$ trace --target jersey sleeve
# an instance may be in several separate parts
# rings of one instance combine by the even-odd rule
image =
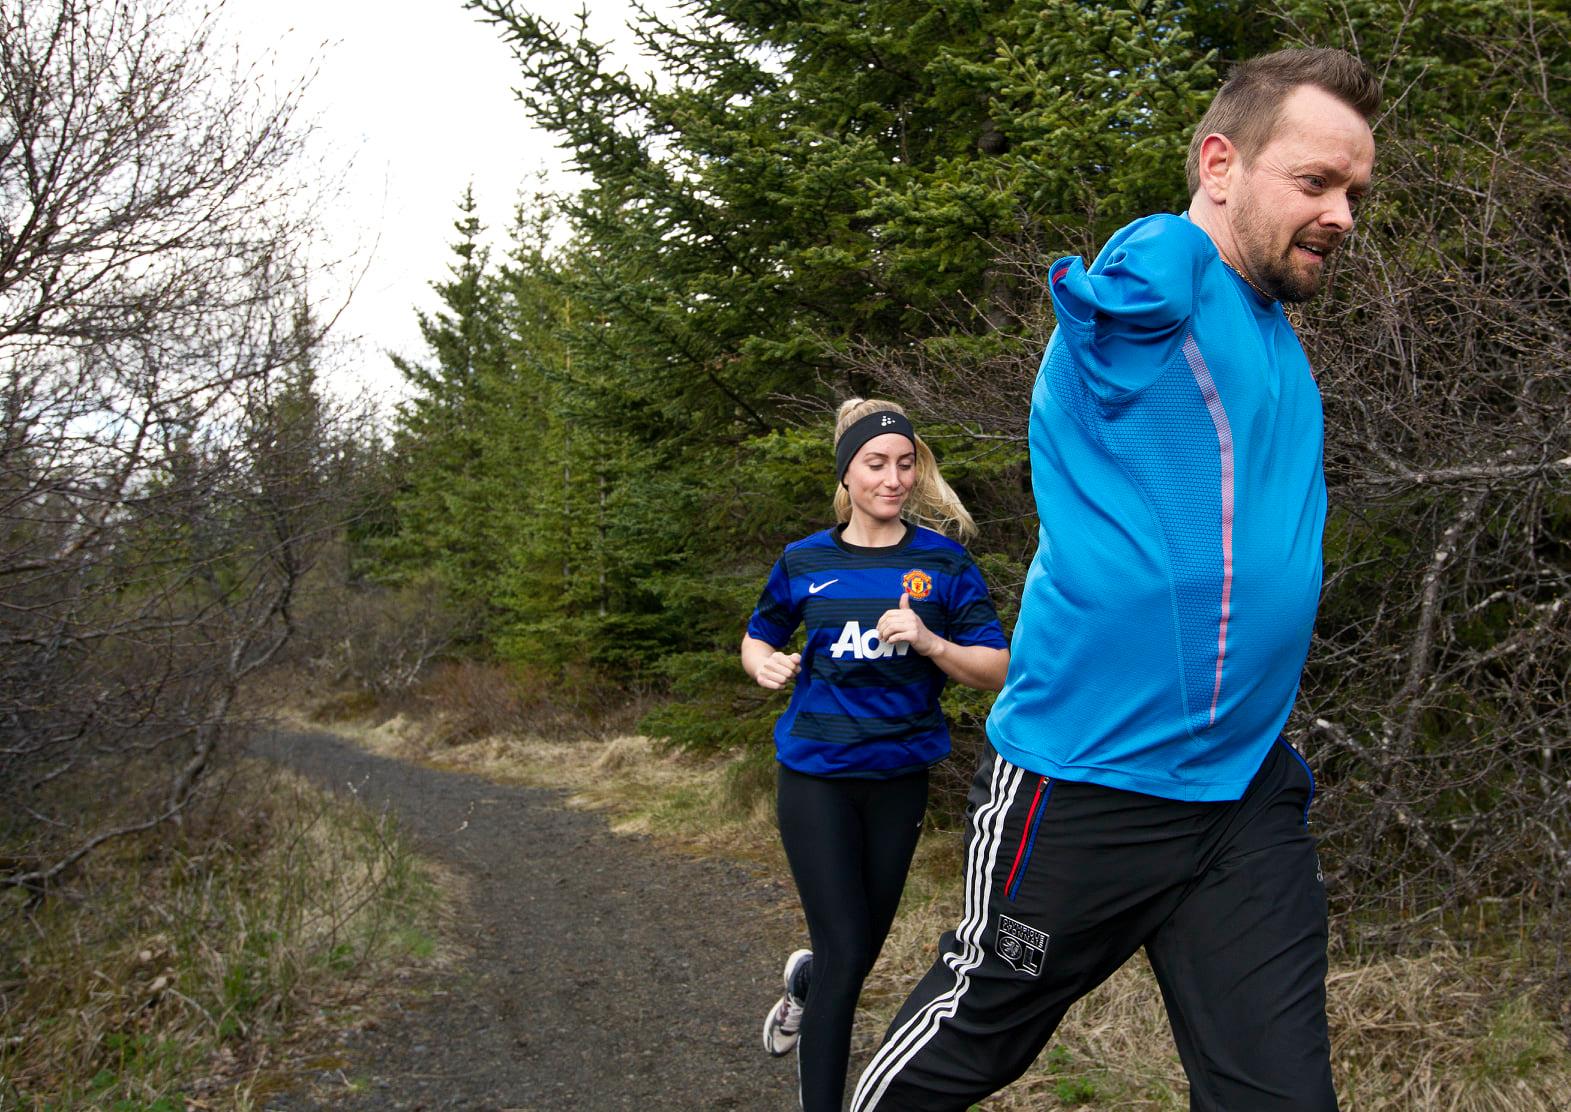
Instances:
[[[1184,217],[1163,214],[1133,223],[1114,236],[1088,268],[1078,257],[1055,261],[1048,274],[1057,324],[1081,353],[1077,362],[1095,393],[1108,402],[1141,389],[1159,376],[1180,347],[1194,305],[1201,269],[1217,255],[1208,235]]]
[[[952,579],[947,618],[947,639],[962,646],[981,645],[996,648],[1008,648],[1008,643],[981,572],[968,555]]]
[[[801,621],[801,608],[792,595],[789,573],[786,568],[786,557],[782,556],[774,565],[753,613],[747,624],[747,635],[780,649],[787,644]]]

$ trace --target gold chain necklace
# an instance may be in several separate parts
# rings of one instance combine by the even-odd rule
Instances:
[[[1273,302],[1279,299],[1269,294],[1252,281],[1246,274],[1219,255],[1219,257],[1226,267],[1236,275],[1265,300]]]

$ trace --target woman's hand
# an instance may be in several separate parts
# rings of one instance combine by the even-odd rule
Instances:
[[[909,593],[902,593],[897,608],[885,611],[877,622],[877,636],[881,644],[893,644],[908,643],[919,655],[930,656],[941,650],[942,640],[930,631],[920,617],[910,606]]]
[[[885,611],[878,621],[876,630],[879,641],[885,644],[909,643],[918,654],[928,658],[952,679],[978,689],[995,691],[1001,689],[1007,677],[1009,654],[1007,649],[976,645],[961,645],[947,640],[928,629],[918,614],[910,608],[909,594],[902,594],[897,608]]]
[[[772,690],[779,690],[792,683],[800,670],[801,653],[788,654],[774,650],[771,655],[761,661],[754,675],[756,682],[762,687]]]
[[[785,654],[774,646],[751,636],[744,635],[741,646],[741,661],[745,672],[762,687],[771,690],[779,690],[791,684],[800,670],[801,653]]]

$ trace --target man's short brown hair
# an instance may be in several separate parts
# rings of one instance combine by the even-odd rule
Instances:
[[[1368,122],[1379,108],[1382,93],[1377,78],[1362,62],[1341,49],[1321,48],[1284,49],[1237,63],[1195,130],[1188,150],[1186,174],[1191,196],[1199,189],[1199,162],[1201,145],[1208,134],[1219,133],[1230,139],[1248,165],[1271,139],[1284,102],[1294,89],[1306,85],[1320,88],[1360,113]]]

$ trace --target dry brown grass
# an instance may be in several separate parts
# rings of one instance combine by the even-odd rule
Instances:
[[[1358,1110],[1424,1109],[1439,1112],[1560,1112],[1571,1105],[1571,1056],[1556,1027],[1517,982],[1514,963],[1504,958],[1469,956],[1442,941],[1422,955],[1349,958],[1334,961],[1328,984],[1334,1063],[1347,1108]]]
[[[756,790],[757,773],[744,761],[693,757],[663,750],[649,738],[630,734],[605,740],[587,738],[565,741],[497,735],[453,743],[433,739],[451,736],[407,715],[396,715],[379,723],[331,724],[334,733],[378,754],[484,776],[496,781],[565,790],[569,807],[606,811],[612,828],[623,833],[655,835],[694,852],[721,853],[762,863],[772,871],[786,870],[774,823],[772,796]],[[291,723],[298,728],[325,728],[298,716]]]
[[[368,989],[410,959],[440,965],[447,957],[436,942],[436,923],[449,879],[411,857],[383,819],[317,792],[299,778],[275,768],[247,764],[230,775],[222,799],[188,816],[187,828],[120,842],[88,860],[63,889],[30,906],[12,893],[0,907],[0,1107],[166,1109],[193,1106],[244,1109],[259,1106],[274,1078],[292,1071],[287,1039],[306,1038],[321,1023],[341,1028],[369,1010]]]
[[[1334,955],[1328,989],[1334,1067],[1343,1106],[1351,1112],[1561,1112],[1571,1089],[1571,1056],[1551,1021],[1514,982],[1515,967],[1509,957],[1481,957],[1439,943],[1421,955]],[[605,810],[615,829],[653,835],[690,851],[743,858],[780,877],[789,876],[774,829],[770,766],[753,757],[700,761],[663,751],[646,737],[551,742],[503,735],[438,747],[420,722],[397,717],[379,726],[340,731],[372,749],[504,780],[566,790],[572,805]],[[994,1112],[1096,1107],[1146,1112],[1187,1109],[1187,1089],[1153,975],[1139,956],[1073,1008],[1048,1049],[1024,1078],[980,1106]],[[931,963],[939,934],[957,924],[961,910],[959,834],[932,831],[923,838],[898,919],[861,999],[853,1052],[869,1055],[908,990]]]

